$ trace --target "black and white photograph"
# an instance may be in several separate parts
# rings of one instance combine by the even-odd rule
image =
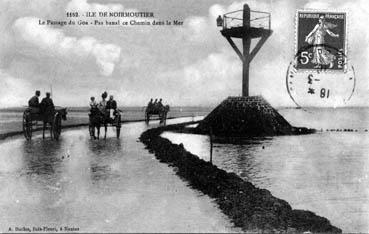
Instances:
[[[369,233],[369,2],[365,0],[0,0],[0,233]]]

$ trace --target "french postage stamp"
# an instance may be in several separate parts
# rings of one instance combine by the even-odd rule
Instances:
[[[317,11],[315,10],[298,10],[296,17],[296,40],[295,45],[296,54],[298,54],[298,60],[296,65],[296,69],[301,70],[319,70],[323,69],[327,71],[345,71],[347,55],[346,30],[346,12]]]

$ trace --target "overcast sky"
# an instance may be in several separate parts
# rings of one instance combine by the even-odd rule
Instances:
[[[68,106],[82,106],[88,104],[90,95],[99,97],[104,90],[115,96],[120,105],[139,106],[145,105],[151,97],[163,98],[165,103],[172,105],[215,105],[228,96],[240,96],[242,70],[240,60],[216,27],[215,19],[218,15],[234,10],[242,9],[243,1],[206,0],[48,0],[0,0],[0,107],[20,106],[25,105],[36,89],[42,90],[42,97],[52,84],[54,101],[57,105]],[[294,106],[285,88],[286,70],[294,54],[296,9],[308,8],[329,9],[343,9],[349,12],[348,33],[349,58],[351,64],[355,67],[357,88],[349,105],[367,105],[369,100],[368,89],[369,50],[368,46],[369,36],[369,1],[364,0],[316,1],[273,0],[261,1],[251,0],[247,2],[252,10],[271,11],[273,33],[252,63],[250,73],[250,95],[263,95],[271,104],[279,106]],[[156,19],[184,20],[184,26],[163,27],[143,26],[132,27],[66,26],[62,27],[38,25],[39,19],[66,20],[66,11],[131,11],[153,11]]]

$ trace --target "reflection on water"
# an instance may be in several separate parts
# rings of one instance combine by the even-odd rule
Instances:
[[[91,140],[87,128],[83,128],[69,131],[63,131],[59,141],[54,141],[48,138],[44,140],[39,136],[35,136],[31,141],[26,141],[22,137],[0,142],[0,232],[7,232],[9,227],[31,227],[44,226],[60,228],[66,226],[80,228],[80,232],[177,232],[181,231],[196,232],[202,231],[211,232],[240,231],[234,228],[226,218],[206,196],[200,196],[185,185],[167,165],[159,163],[152,154],[148,153],[143,144],[138,141],[139,134],[148,127],[159,126],[156,120],[148,126],[143,123],[123,124],[121,131],[121,139],[116,139],[114,130],[109,128],[107,140]],[[168,120],[168,124],[192,120],[183,118],[174,120]]]
[[[117,209],[114,204],[124,198],[124,183],[120,183],[126,176],[125,150],[130,150],[123,147],[132,141],[136,143],[137,134],[146,128],[144,122],[122,126],[122,139],[116,139],[113,130],[109,128],[107,140],[91,140],[87,129],[76,130],[63,132],[59,141],[54,141],[49,138],[43,139],[39,136],[35,136],[30,142],[21,138],[2,143],[0,149],[0,213],[3,214],[0,220],[0,231],[6,229],[10,226],[60,226],[76,226],[83,230],[92,231],[103,230],[112,231],[125,230],[120,226],[111,227],[108,222],[116,215]]]
[[[283,136],[257,140],[241,145],[214,143],[213,154],[213,163],[226,171],[234,172],[246,180],[251,182],[258,187],[268,189],[277,197],[287,200],[294,208],[311,210],[331,220],[333,224],[338,226],[346,232],[369,232],[369,133],[320,133],[319,134],[300,136]],[[161,135],[178,144],[182,142],[186,149],[197,155],[205,160],[209,160],[210,144],[207,136],[185,134],[166,132]]]
[[[273,195],[289,202],[293,208],[310,210],[329,219],[335,225],[342,228],[344,232],[369,232],[369,132],[326,132],[309,135],[295,136],[284,136],[247,140],[233,144],[228,144],[220,139],[216,140],[213,147],[213,163],[223,169],[237,174],[246,180],[261,188],[269,189]],[[209,137],[207,136],[166,132],[161,135],[178,144],[182,142],[186,149],[197,155],[205,160],[209,160],[210,148]],[[331,118],[327,118],[327,125],[332,126]],[[352,126],[364,130],[368,125],[363,126]],[[300,123],[303,115],[298,115]],[[337,123],[341,128],[345,123]],[[322,120],[318,123],[324,128]],[[329,115],[326,113],[319,113],[319,115]],[[310,116],[315,114],[306,113]],[[348,110],[343,110],[345,114]]]
[[[29,175],[33,174],[40,175],[50,175],[54,174],[56,170],[60,169],[61,164],[59,163],[62,161],[60,156],[61,154],[61,149],[62,141],[54,141],[48,138],[49,139],[42,140],[41,138],[37,138],[33,141],[24,141],[23,147],[24,173]]]
[[[105,182],[114,178],[118,178],[121,172],[114,170],[114,162],[121,160],[122,155],[117,152],[122,152],[122,144],[120,140],[115,138],[109,138],[103,141],[89,141],[88,143],[89,155],[91,155],[90,162],[91,180],[92,178],[93,183],[100,182]]]

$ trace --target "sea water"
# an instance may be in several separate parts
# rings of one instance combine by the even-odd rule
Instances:
[[[332,224],[340,228],[345,232],[369,232],[369,131],[369,108],[341,108],[333,109],[311,108],[309,109],[280,109],[279,111],[292,125],[313,128],[320,130],[315,134],[295,136],[281,136],[250,139],[237,144],[213,143],[213,163],[224,170],[237,173],[241,177],[258,187],[268,189],[274,196],[286,200],[295,209],[303,209],[312,211],[321,216],[328,218]],[[163,136],[175,143],[183,143],[185,148],[205,160],[209,160],[210,144],[208,136],[165,132]]]

